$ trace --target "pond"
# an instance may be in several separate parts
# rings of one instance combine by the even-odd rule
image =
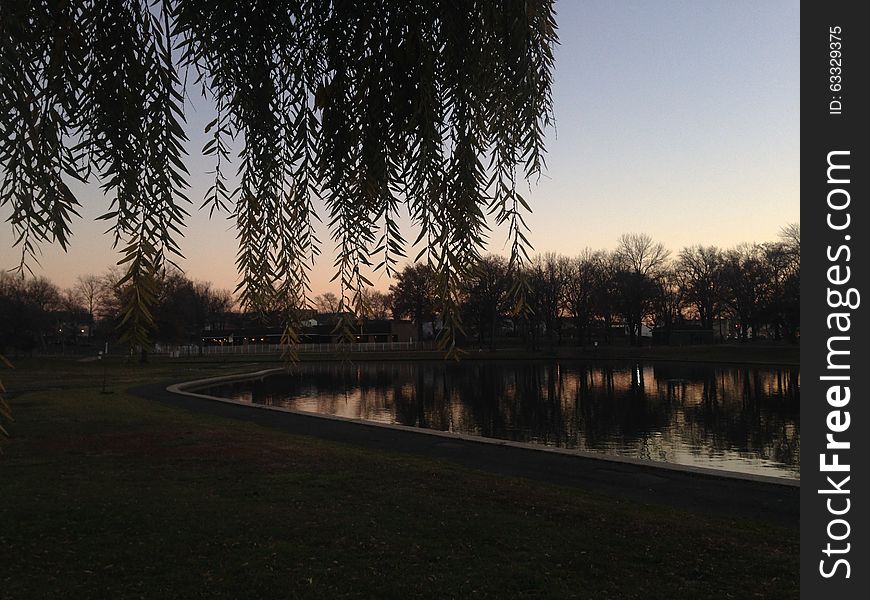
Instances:
[[[557,361],[553,362],[486,361],[465,360],[459,363],[382,361],[301,363],[287,373],[210,387],[200,392],[262,405],[279,406],[296,410],[621,456],[799,480],[800,455],[799,368],[695,363],[600,362]]]

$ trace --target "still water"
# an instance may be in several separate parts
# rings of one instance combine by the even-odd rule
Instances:
[[[799,368],[793,367],[632,362],[527,362],[466,360],[461,362],[375,362],[298,364],[288,373],[207,388],[204,393],[260,404],[346,417],[644,459],[794,479],[800,478]]]

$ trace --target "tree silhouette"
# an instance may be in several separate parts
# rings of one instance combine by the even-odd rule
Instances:
[[[614,278],[614,284],[617,291],[617,303],[628,328],[631,345],[639,345],[640,341],[642,322],[653,312],[653,301],[656,295],[656,285],[655,280],[667,263],[670,254],[663,244],[653,241],[648,234],[631,233],[620,236],[615,254],[617,265],[617,269]]]
[[[687,302],[691,303],[703,327],[709,329],[712,325],[713,319],[722,303],[724,280],[724,266],[725,260],[721,251],[714,246],[695,245],[683,249],[679,255],[677,268],[682,280],[682,290]]]
[[[5,1],[0,6],[0,104],[0,205],[8,207],[24,270],[42,243],[69,244],[71,222],[80,204],[68,183],[98,178],[111,203],[103,218],[109,221],[124,269],[123,320],[130,343],[145,343],[163,269],[181,255],[180,238],[190,206],[185,158],[184,99],[196,86],[216,106],[216,115],[205,131],[212,136],[202,151],[215,160],[214,179],[202,206],[210,211],[231,211],[238,228],[241,303],[250,310],[273,305],[278,294],[290,320],[307,305],[309,270],[320,249],[313,231],[315,200],[321,197],[338,255],[335,266],[343,308],[361,312],[368,265],[393,273],[406,245],[396,218],[403,203],[409,208],[428,262],[433,263],[449,349],[458,315],[458,283],[480,253],[488,227],[485,214],[509,228],[512,262],[522,262],[528,253],[523,215],[529,208],[517,190],[518,179],[535,176],[543,169],[544,131],[551,119],[551,79],[556,29],[552,0],[510,0],[475,3],[307,0],[81,0],[74,2]],[[227,180],[234,139],[238,145],[238,185]]]
[[[336,294],[332,292],[324,292],[326,293],[316,296],[313,300],[313,305],[319,314],[334,314],[340,311],[341,304]]]
[[[584,345],[591,336],[591,323],[595,310],[595,300],[597,288],[601,279],[600,272],[602,268],[601,264],[603,259],[601,252],[587,248],[578,256],[567,261],[566,269],[565,289],[563,303],[566,311],[574,320],[577,340],[580,345]]]
[[[482,257],[475,266],[465,286],[466,290],[466,307],[477,329],[478,341],[482,346],[484,334],[489,336],[489,350],[495,350],[495,338],[499,318],[506,310],[505,302],[511,284],[506,260],[502,257],[494,255],[487,255]]]
[[[409,265],[396,275],[396,284],[390,287],[390,293],[393,303],[393,317],[398,318],[408,317],[416,323],[418,340],[423,340],[423,322],[434,321],[437,299],[437,292],[433,269],[427,264]]]
[[[765,255],[763,246],[759,244],[742,244],[726,252],[723,270],[723,277],[727,294],[726,300],[740,324],[740,334],[743,341],[756,338],[769,294],[772,277]]]
[[[389,320],[392,315],[392,299],[390,295],[376,290],[366,290],[364,297],[365,312],[363,316],[377,320]]]

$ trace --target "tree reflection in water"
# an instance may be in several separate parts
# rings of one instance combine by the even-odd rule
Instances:
[[[468,361],[458,363],[416,362],[300,363],[291,373],[210,388],[209,393],[266,405],[275,405],[298,410],[633,457],[795,478],[799,476],[800,451],[799,432],[799,372],[798,368],[670,363],[610,362],[583,363],[574,361],[546,362]]]

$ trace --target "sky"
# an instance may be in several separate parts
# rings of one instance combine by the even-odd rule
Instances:
[[[527,218],[535,253],[579,254],[585,247],[611,250],[622,233],[647,233],[673,251],[698,243],[730,247],[743,242],[774,241],[781,227],[799,220],[799,1],[753,0],[560,0],[556,5],[560,44],[556,49],[553,96],[556,125],[547,135],[547,170],[539,180],[530,182],[527,196],[534,212]],[[83,205],[69,252],[46,246],[33,272],[68,288],[78,275],[103,272],[117,261],[105,223],[93,219],[107,210],[108,200],[96,184],[73,187]],[[193,280],[210,281],[218,288],[234,289],[238,279],[234,265],[237,242],[231,220],[194,211],[181,244],[186,258],[179,264]],[[188,105],[190,195],[197,207],[209,184],[206,173],[213,164],[199,155],[206,138],[201,132],[214,115],[207,106]],[[333,290],[331,245],[326,228],[320,227],[323,252],[311,276],[314,295]],[[0,225],[0,269],[16,267],[20,256],[8,222]],[[497,253],[506,252],[504,231],[494,231],[488,250]],[[384,275],[375,279],[375,287],[385,290],[391,282]],[[5,220],[10,212],[3,208],[0,217]]]

